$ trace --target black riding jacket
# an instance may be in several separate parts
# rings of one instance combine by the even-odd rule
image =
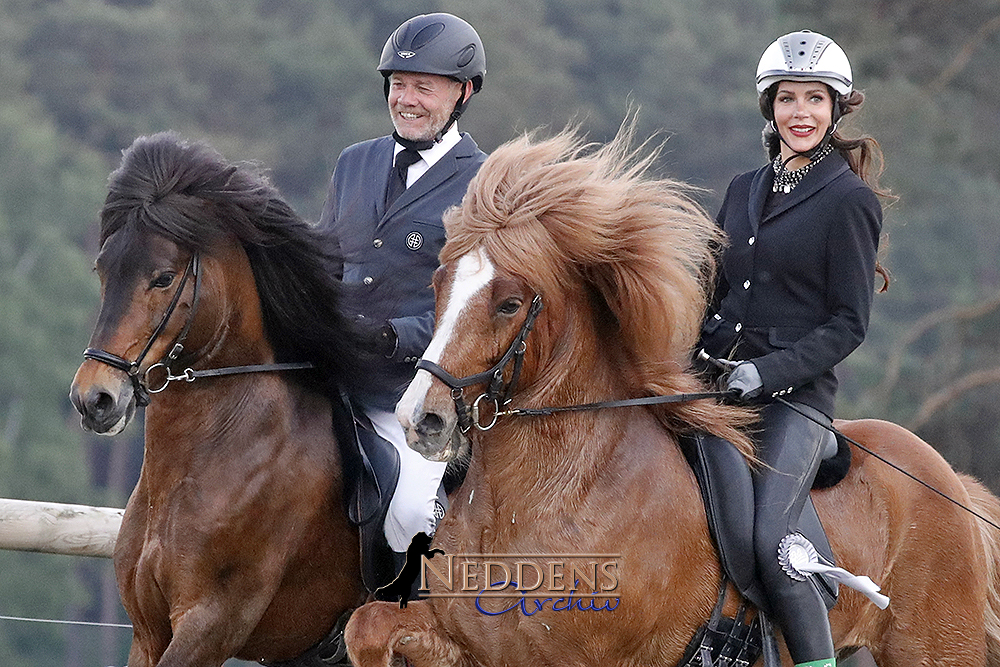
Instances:
[[[845,159],[836,151],[814,165],[792,192],[780,198],[765,212],[774,176],[772,165],[735,177],[728,189],[716,221],[728,235],[729,246],[724,250],[713,301],[701,333],[701,345],[712,356],[737,360],[754,360],[763,381],[762,401],[781,396],[806,404],[832,417],[837,386],[834,366],[849,355],[865,339],[874,289],[875,264],[883,213],[875,193],[850,169]]]

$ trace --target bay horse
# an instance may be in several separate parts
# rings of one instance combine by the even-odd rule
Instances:
[[[347,611],[361,604],[366,596],[360,577],[358,531],[349,524],[342,502],[342,462],[331,426],[331,384],[350,388],[359,344],[338,309],[342,296],[337,260],[317,231],[301,220],[259,169],[229,162],[205,144],[186,142],[170,132],[136,139],[109,180],[109,191],[101,213],[100,252],[95,265],[101,281],[101,308],[86,356],[73,381],[71,396],[86,429],[106,435],[121,432],[139,406],[146,403],[144,456],[139,480],[128,502],[114,552],[114,563],[122,601],[134,627],[129,667],[217,667],[230,657],[273,663],[293,660],[321,641]]]
[[[544,599],[524,606],[480,607],[475,599],[453,595],[440,576],[427,575],[428,597],[401,609],[384,602],[370,602],[354,613],[345,632],[350,657],[357,667],[424,666],[676,665],[718,598],[720,570],[696,481],[678,446],[678,436],[695,429],[728,438],[753,462],[743,411],[708,400],[652,406],[520,416],[507,409],[493,412],[493,394],[478,388],[492,381],[517,409],[580,405],[614,399],[705,391],[690,363],[714,269],[712,247],[723,240],[683,184],[650,175],[654,151],[631,148],[633,131],[626,126],[611,143],[593,147],[569,130],[545,140],[529,134],[495,150],[471,184],[461,207],[446,215],[447,241],[435,279],[437,318],[435,334],[396,412],[413,448],[431,458],[446,458],[471,443],[472,457],[467,477],[437,531],[433,546],[456,556],[485,555],[512,568],[526,554],[601,554],[617,556],[617,604],[582,606]],[[845,480],[812,496],[840,566],[878,582],[892,602],[883,612],[856,591],[843,588],[830,617],[839,656],[865,646],[881,667],[1000,665],[997,566],[1000,544],[997,530],[863,451],[857,451]],[[839,430],[961,503],[996,521],[1000,516],[998,499],[974,480],[957,474],[929,445],[899,426],[878,420],[836,421]],[[483,592],[494,580],[470,578]],[[731,597],[725,613],[735,614],[737,601]],[[511,349],[524,354],[515,364]]]

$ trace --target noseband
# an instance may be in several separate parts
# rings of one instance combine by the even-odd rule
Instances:
[[[83,354],[85,358],[101,362],[126,373],[129,377],[132,383],[138,406],[143,407],[149,404],[150,394],[164,390],[171,378],[169,366],[179,356],[183,349],[183,342],[187,335],[193,322],[200,294],[201,274],[200,255],[196,252],[191,256],[184,273],[171,301],[156,327],[137,358],[131,362],[118,355],[97,348],[87,348]],[[163,332],[178,304],[186,284],[193,276],[194,282],[192,304],[183,328],[175,339],[170,351],[158,362],[149,367],[141,377],[139,370],[146,356],[155,342]],[[154,368],[166,371],[167,377],[161,385],[153,389],[149,388],[149,374]]]
[[[478,430],[488,430],[494,426],[501,407],[506,406],[510,401],[521,371],[526,345],[526,340],[543,305],[541,296],[535,294],[521,328],[500,360],[488,370],[461,378],[456,378],[437,364],[426,359],[418,360],[415,368],[428,371],[451,389],[451,395],[455,403],[459,426],[464,434],[474,425]],[[478,384],[487,384],[487,389],[474,402],[471,409],[465,404],[463,388]],[[493,402],[494,414],[490,424],[482,425],[479,418],[479,405],[484,400]],[[504,370],[513,360],[513,365],[510,381],[505,384],[503,378]]]

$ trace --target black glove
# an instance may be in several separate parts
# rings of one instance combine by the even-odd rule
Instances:
[[[389,358],[395,353],[398,340],[396,333],[390,322],[371,322],[365,319],[361,319],[356,322],[356,327],[359,332],[363,347],[373,355]]]
[[[763,383],[757,367],[751,361],[744,361],[731,370],[727,379],[726,387],[728,391],[739,392],[739,398],[743,400],[749,400],[755,398],[761,394],[763,390]]]

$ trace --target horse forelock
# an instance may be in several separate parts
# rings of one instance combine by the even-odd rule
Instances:
[[[713,245],[723,241],[719,229],[692,197],[693,189],[673,179],[652,176],[651,170],[659,149],[633,145],[634,121],[628,121],[614,140],[603,146],[588,144],[571,129],[541,141],[530,133],[500,147],[483,164],[460,207],[448,212],[445,221],[448,238],[441,255],[445,263],[482,246],[499,270],[521,277],[544,297],[547,309],[572,298],[571,290],[599,296],[604,307],[595,309],[595,317],[613,314],[617,330],[612,332],[627,358],[634,392],[660,394],[701,389],[701,383],[690,370],[691,350],[697,339],[715,269]],[[714,416],[696,405],[672,409],[678,421],[737,438],[730,424],[743,418],[720,409]]]
[[[259,243],[266,241],[267,231],[257,223],[280,196],[264,174],[248,165],[231,163],[205,143],[185,141],[172,131],[137,138],[124,152],[120,165],[109,177],[108,192],[101,215],[101,242],[126,224],[141,226],[168,237],[190,248],[209,245],[228,233],[244,242]]]
[[[108,193],[101,214],[101,244],[124,226],[164,236],[191,251],[210,251],[216,243],[239,242],[248,255],[259,295],[267,335],[280,361],[310,361],[344,379],[355,373],[350,361],[357,356],[356,341],[339,309],[342,299],[342,285],[338,278],[343,267],[334,243],[300,218],[260,170],[247,163],[231,163],[206,143],[185,141],[172,131],[136,139],[124,153],[120,166],[109,177]]]

